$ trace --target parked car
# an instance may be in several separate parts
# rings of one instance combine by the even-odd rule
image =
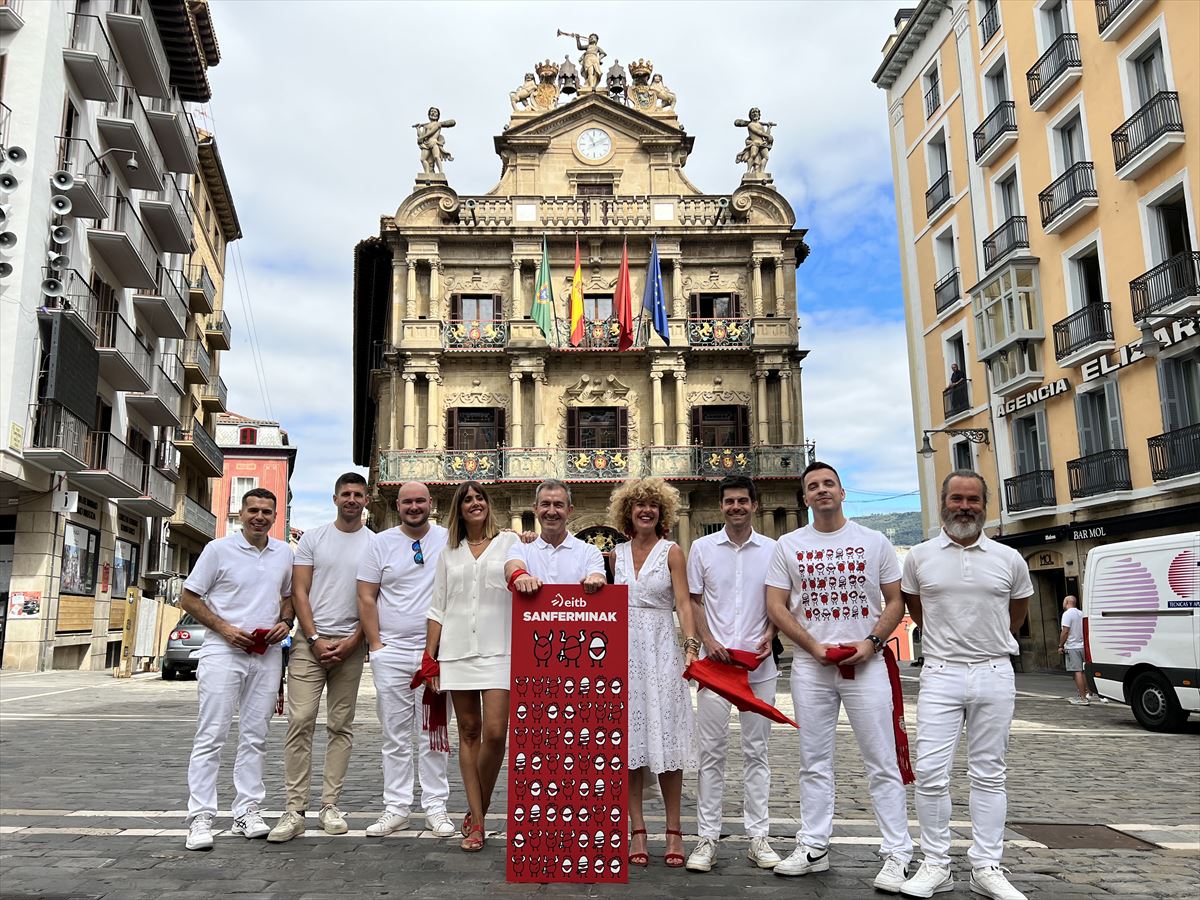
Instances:
[[[181,674],[195,676],[198,664],[198,652],[207,635],[207,628],[189,614],[184,614],[169,636],[167,647],[162,660],[161,673],[163,679],[172,680]]]
[[[1172,731],[1183,725],[1189,714],[1200,714],[1200,532],[1188,532],[1104,545],[1090,550],[1086,563],[1083,607],[1086,667],[1101,696],[1129,704],[1138,722],[1149,731]]]

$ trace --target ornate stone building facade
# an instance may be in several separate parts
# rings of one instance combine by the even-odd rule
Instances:
[[[705,194],[690,182],[683,169],[695,139],[680,126],[672,94],[644,61],[629,66],[632,84],[613,66],[604,85],[589,84],[569,63],[541,63],[512,95],[512,119],[494,143],[503,165],[499,184],[483,196],[459,196],[440,169],[445,153],[443,130],[454,125],[434,111],[418,132],[424,173],[393,215],[382,216],[379,234],[360,243],[355,255],[354,462],[370,468],[373,519],[381,529],[397,523],[394,502],[399,484],[413,479],[429,483],[442,518],[456,483],[471,477],[489,483],[497,513],[511,526],[531,528],[532,489],[544,478],[557,477],[571,484],[576,508],[573,529],[602,545],[620,537],[606,527],[606,507],[614,484],[634,475],[661,474],[678,487],[685,501],[675,537],[684,545],[720,524],[715,483],[729,473],[755,476],[762,499],[760,529],[773,536],[800,523],[799,475],[806,463],[795,290],[796,270],[808,251],[792,210],[765,172],[770,126],[752,115],[742,157],[749,171],[731,193]],[[655,331],[640,306],[653,239],[657,239],[668,319],[667,342]],[[627,245],[636,330],[632,348],[618,350],[619,265]],[[568,306],[578,240],[585,322],[581,341],[571,344]],[[555,318],[544,330],[534,315],[544,245],[547,249]]]

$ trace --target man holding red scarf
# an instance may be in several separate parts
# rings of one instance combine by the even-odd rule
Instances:
[[[900,589],[901,572],[893,547],[884,535],[847,520],[842,510],[845,494],[837,472],[826,463],[814,462],[802,474],[803,499],[812,516],[812,524],[780,537],[766,576],[768,613],[773,623],[796,644],[791,676],[795,716],[800,725],[800,785],[802,820],[795,851],[772,869],[777,875],[799,876],[828,870],[834,807],[834,749],[839,708],[844,705],[863,758],[877,822],[883,838],[880,853],[885,861],[873,884],[879,890],[898,894],[914,851],[908,828],[905,788],[907,744],[900,746],[892,683],[883,654],[884,644],[905,612]]]
[[[432,503],[426,485],[411,481],[400,488],[396,502],[402,524],[376,535],[357,572],[358,607],[362,630],[367,641],[383,737],[384,810],[376,822],[365,829],[368,837],[381,837],[407,827],[413,800],[413,733],[430,714],[422,710],[426,686],[410,686],[422,667],[427,617],[438,555],[447,544],[447,528],[428,522]],[[446,810],[449,788],[447,776],[448,752],[419,737],[418,775],[427,828],[439,837],[449,837],[457,832]]]

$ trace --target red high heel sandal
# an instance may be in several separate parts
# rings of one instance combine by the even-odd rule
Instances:
[[[672,868],[680,868],[684,866],[685,862],[685,858],[681,853],[667,852],[664,856],[664,862],[667,867]],[[678,836],[682,843],[682,831],[667,829],[666,834],[668,837],[672,835]]]
[[[628,858],[629,864],[644,867],[648,867],[649,857],[647,852],[638,852],[636,853],[630,853]],[[631,832],[631,846],[632,844],[632,838],[638,835],[647,835],[646,829],[636,829]]]

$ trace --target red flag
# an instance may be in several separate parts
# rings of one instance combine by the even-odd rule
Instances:
[[[620,331],[618,349],[623,352],[634,345],[634,327],[631,304],[631,291],[626,238],[623,248],[622,257],[614,300],[616,308],[616,314]]]

